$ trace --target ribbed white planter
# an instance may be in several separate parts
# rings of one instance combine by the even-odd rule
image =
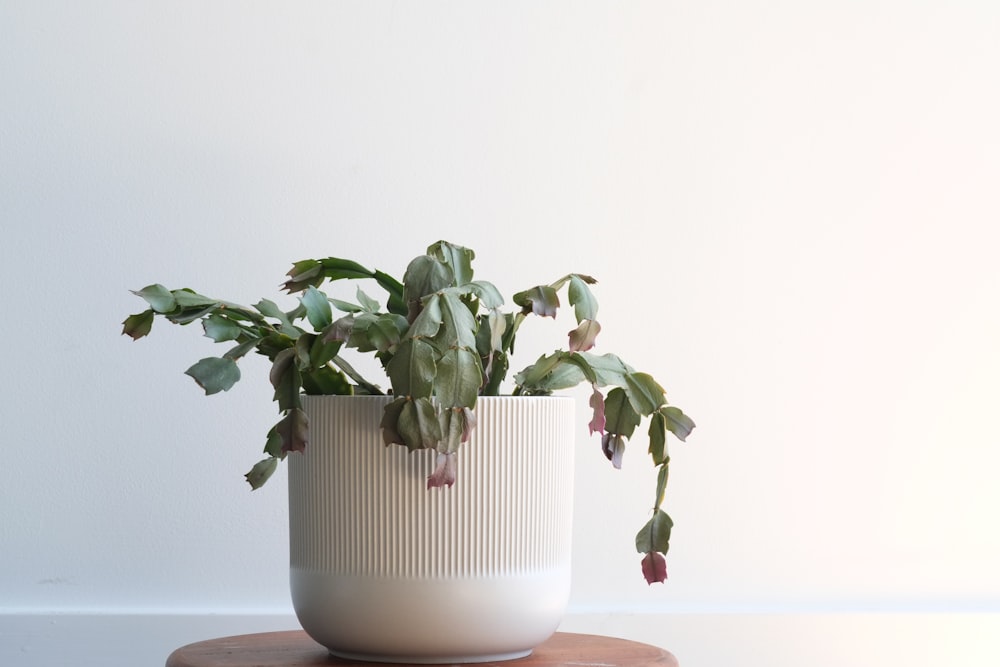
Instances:
[[[450,488],[426,490],[426,479],[435,466],[433,454],[383,446],[378,426],[387,397],[306,396],[304,405],[310,420],[310,442],[304,455],[289,456],[291,587],[294,608],[305,632],[340,657],[388,662],[435,663],[479,662],[522,657],[553,634],[563,617],[569,596],[574,432],[572,398],[481,397],[476,404],[477,428],[457,456],[457,482]]]

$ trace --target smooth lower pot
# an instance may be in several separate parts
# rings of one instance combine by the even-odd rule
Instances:
[[[383,445],[378,426],[387,397],[306,396],[305,406],[310,422],[310,441],[305,454],[288,457],[292,602],[304,631],[339,657],[387,662],[434,663],[481,662],[522,657],[551,636],[560,623],[569,597],[574,437],[573,399],[561,397],[481,397],[476,404],[477,427],[457,455],[457,481],[451,488],[426,489],[426,479],[434,467],[434,453]]]

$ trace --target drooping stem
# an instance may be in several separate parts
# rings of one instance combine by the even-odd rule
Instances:
[[[512,354],[517,331],[527,316],[526,312],[518,311],[512,318],[510,327],[504,332],[502,340],[502,351],[508,355]]]
[[[362,388],[372,395],[383,395],[385,392],[375,385],[369,382],[355,369],[345,360],[337,354],[332,358],[331,362],[358,384],[358,386]]]

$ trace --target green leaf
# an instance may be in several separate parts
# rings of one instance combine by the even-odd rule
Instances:
[[[412,311],[415,304],[418,308],[421,300],[425,297],[453,285],[454,281],[454,274],[449,266],[431,256],[425,255],[416,258],[410,262],[404,275],[404,296]]]
[[[174,298],[177,306],[181,308],[191,308],[209,306],[216,306],[220,305],[220,301],[199,294],[190,289],[184,288],[172,292]]]
[[[399,343],[407,332],[410,326],[405,317],[394,313],[380,314],[375,324],[389,342],[388,349],[391,350]],[[380,352],[385,350],[379,347]]]
[[[332,305],[339,310],[346,313],[359,313],[363,311],[363,308],[359,305],[333,298],[328,299]]]
[[[551,287],[558,291],[568,282],[576,278],[587,284],[595,284],[598,282],[593,277],[583,274],[569,274],[552,283]]]
[[[375,314],[363,312],[337,319],[338,328],[335,336],[343,339],[346,331],[346,345],[361,352],[372,352],[378,349],[369,338],[368,331],[376,319]]]
[[[563,358],[557,366],[540,382],[534,387],[547,393],[575,387],[585,380],[584,373],[582,369],[567,358]]]
[[[515,375],[515,382],[530,394],[547,393],[576,386],[587,379],[588,370],[585,362],[574,358],[576,355],[564,352],[556,352],[550,355],[540,357],[536,362]]]
[[[203,327],[206,336],[217,342],[237,340],[244,331],[241,327],[227,318],[217,314],[213,314],[203,321]]]
[[[299,408],[288,410],[285,416],[274,428],[282,440],[282,451],[286,453],[291,452],[303,452],[308,444],[308,418],[304,411]]]
[[[587,285],[587,283],[581,275],[577,274],[573,274],[569,278],[568,296],[570,305],[574,306],[574,311],[576,319],[579,325],[585,320],[595,320],[598,312],[598,304],[596,299]],[[591,277],[589,282],[595,282]]]
[[[354,279],[359,279],[373,277],[374,272],[368,269],[356,262],[344,259],[330,257],[320,260],[323,273],[327,280]]]
[[[240,378],[240,372],[236,364],[233,360],[226,358],[210,357],[199,361],[184,372],[193,378],[205,391],[206,396],[230,389]]]
[[[331,343],[335,342],[346,343],[349,341],[355,325],[356,317],[360,317],[353,314],[348,314],[337,319],[328,327],[322,333],[322,339],[326,342]]]
[[[585,356],[576,352],[566,355],[566,360],[575,365],[581,370],[585,380],[596,387],[598,384],[596,373]]]
[[[596,386],[593,386],[591,396],[589,400],[589,406],[593,411],[593,416],[588,426],[591,435],[595,433],[602,433],[602,440],[605,427],[605,405],[604,396]]]
[[[301,375],[296,361],[297,353],[294,346],[283,350],[277,354],[274,360],[270,374],[270,381],[275,390],[273,399],[278,402],[279,410],[285,411],[300,407],[300,399]]]
[[[285,454],[282,450],[282,439],[275,426],[271,428],[268,432],[264,449],[264,453],[265,453],[273,457],[283,458]]]
[[[327,366],[322,366],[301,373],[301,380],[302,388],[306,394],[315,395],[353,395],[353,388],[344,373]]]
[[[400,343],[396,353],[386,366],[386,372],[391,381],[394,394],[401,396],[428,397],[432,395],[434,379],[437,373],[437,352],[429,343],[422,339],[409,338]]]
[[[273,318],[279,320],[282,324],[289,325],[290,322],[286,314],[272,301],[268,299],[262,299],[253,307],[256,309],[264,316]]]
[[[513,300],[516,305],[521,306],[524,313],[533,313],[540,316],[555,317],[559,304],[558,294],[551,286],[540,285],[514,295]]]
[[[465,285],[472,280],[473,272],[471,263],[475,256],[473,250],[444,241],[440,241],[428,248],[427,253],[450,267],[455,285],[460,286]]]
[[[506,329],[507,321],[503,314],[497,310],[490,310],[487,314],[479,316],[478,330],[476,336],[476,348],[484,366],[483,372],[485,379],[483,388],[480,393],[486,395],[496,395],[500,383],[504,378],[507,368],[505,356],[502,351],[503,335]]]
[[[655,502],[654,506],[658,509],[662,503],[665,495],[669,474],[669,458],[667,458],[660,467],[658,475]]]
[[[293,348],[295,352],[295,362],[300,371],[308,370],[312,367],[310,351],[311,353],[312,344],[319,338],[314,334],[302,334],[295,342]]]
[[[614,354],[595,355],[590,353],[580,352],[580,356],[585,359],[596,374],[599,386],[623,386],[627,384],[626,376],[635,371]]]
[[[486,396],[499,396],[501,385],[506,376],[509,369],[509,361],[507,355],[501,352],[496,352],[493,356],[488,379],[480,394]]]
[[[134,341],[147,335],[150,331],[155,317],[154,309],[148,309],[141,313],[135,314],[130,316],[123,321],[123,327],[122,334],[130,336]]]
[[[485,308],[490,309],[498,309],[503,305],[504,301],[503,297],[499,291],[493,284],[486,281],[473,281],[467,284],[467,286],[473,294],[477,296]]]
[[[332,360],[333,364],[357,385],[356,387],[351,386],[351,393],[357,393],[360,395],[383,395],[385,394],[380,387],[367,381],[364,377],[345,360],[338,355]]]
[[[594,320],[584,320],[577,328],[569,332],[569,347],[571,351],[576,352],[590,350],[594,346],[597,336],[601,329],[600,324]]]
[[[461,444],[467,441],[475,425],[475,416],[470,408],[452,408],[443,410],[439,413],[439,418],[442,437],[436,448],[438,452],[443,454],[454,453],[460,448]]]
[[[369,346],[375,351],[382,353],[389,351],[399,344],[400,340],[400,332],[391,322],[387,322],[383,320],[375,320],[365,330]]]
[[[258,352],[267,357],[273,361],[281,351],[293,347],[296,339],[279,332],[273,332],[263,337],[258,344]]]
[[[316,331],[320,331],[330,325],[333,321],[332,312],[332,307],[325,294],[312,286],[308,286],[300,299],[300,301],[306,312],[306,316],[310,324]]]
[[[277,469],[278,459],[272,456],[258,462],[245,476],[247,481],[254,491],[264,485]]]
[[[376,315],[369,313],[357,314],[348,342],[348,346],[353,347],[362,352],[370,352],[375,351],[383,353],[395,350],[408,326],[405,319],[401,315],[389,314]]]
[[[380,309],[380,303],[369,296],[359,287],[356,291],[356,296],[363,309],[367,312],[372,313],[378,313]]]
[[[482,368],[477,355],[468,349],[460,348],[452,348],[445,352],[437,362],[437,372],[434,381],[434,394],[443,408],[464,407],[474,407],[483,380]]]
[[[442,438],[440,425],[435,408],[428,397],[406,401],[400,413],[397,425],[397,431],[401,435],[405,445],[411,450],[419,449],[434,448]]]
[[[283,287],[291,293],[302,289],[308,285],[317,285],[321,283],[323,278],[322,273],[322,264],[317,260],[309,259],[300,261],[294,263],[292,268],[286,273],[290,278]]]
[[[315,337],[311,345],[309,352],[309,366],[312,368],[320,368],[324,366],[334,358],[339,353],[343,346],[343,341],[337,340],[327,340],[323,334]]]
[[[198,320],[214,312],[220,307],[217,303],[212,305],[201,306],[179,309],[165,315],[168,320],[176,324],[185,325]]]
[[[444,292],[440,297],[442,319],[441,328],[437,336],[441,342],[440,348],[459,346],[474,350],[476,346],[476,332],[478,327],[475,317],[455,292]]]
[[[250,308],[230,302],[224,301],[219,301],[219,312],[233,322],[244,321],[251,322],[258,325],[267,323],[265,318]]]
[[[546,378],[562,361],[562,355],[558,351],[549,355],[543,355],[533,363],[515,375],[515,382],[519,385],[526,387],[540,388],[543,384]]]
[[[665,406],[660,409],[660,413],[664,416],[666,429],[675,435],[679,440],[684,441],[696,426],[694,422],[678,408],[671,406]]]
[[[515,314],[508,313],[503,316],[506,321],[505,329],[501,343],[501,349],[508,354],[513,354],[517,329],[520,321],[524,319],[525,315],[520,313]]]
[[[173,311],[177,306],[174,296],[167,288],[159,284],[154,284],[132,292],[146,300],[153,310],[159,313],[167,313]]]
[[[614,468],[621,469],[625,450],[626,438],[625,436],[608,431],[603,434],[601,443],[602,451],[606,457],[612,464]]]
[[[669,548],[669,540],[673,525],[671,518],[663,511],[658,509],[638,533],[635,540],[636,550],[640,553],[658,552],[666,554]]]
[[[373,272],[354,261],[331,257],[320,260],[304,260],[294,263],[292,268],[287,274],[290,278],[282,287],[290,293],[301,291],[309,286],[318,287],[324,280],[357,279],[373,277]]]
[[[666,400],[663,389],[650,375],[643,373],[630,373],[625,376],[626,382],[623,388],[627,394],[632,405],[641,415],[649,415],[665,404]]]
[[[391,276],[380,271],[376,270],[373,275],[378,284],[390,294],[387,303],[387,310],[391,313],[406,316],[408,311],[406,303],[404,299],[404,289],[403,284]]]
[[[405,396],[400,396],[386,405],[383,411],[383,415],[380,422],[380,426],[383,441],[386,446],[393,444],[407,445],[400,433],[398,424],[402,411],[409,401]]]
[[[668,458],[666,451],[666,433],[665,418],[663,414],[658,411],[651,416],[648,432],[650,442],[648,451],[652,458],[654,464],[659,465],[665,462]]]
[[[252,338],[237,345],[226,352],[223,356],[226,358],[236,361],[240,359],[256,347],[261,342],[262,338]]]
[[[605,432],[620,435],[630,438],[641,419],[631,405],[625,392],[620,388],[616,387],[610,391],[605,399]]]
[[[441,298],[436,294],[428,298],[423,304],[423,306],[418,315],[413,319],[407,335],[413,338],[432,338],[436,336],[441,327],[443,319],[441,304]]]
[[[487,316],[489,343],[489,349],[498,352],[502,351],[502,347],[504,334],[508,325],[506,317],[500,312],[496,310],[490,310]]]

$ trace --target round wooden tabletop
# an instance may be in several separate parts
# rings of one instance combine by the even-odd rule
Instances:
[[[371,667],[374,663],[345,660],[331,656],[327,650],[307,636],[303,631],[284,631],[227,637],[198,642],[177,649],[167,658],[166,667],[307,667],[321,665],[337,667]],[[628,640],[585,634],[558,633],[536,648],[530,656],[505,662],[478,663],[485,667],[678,667],[678,662],[670,652],[657,647]]]

